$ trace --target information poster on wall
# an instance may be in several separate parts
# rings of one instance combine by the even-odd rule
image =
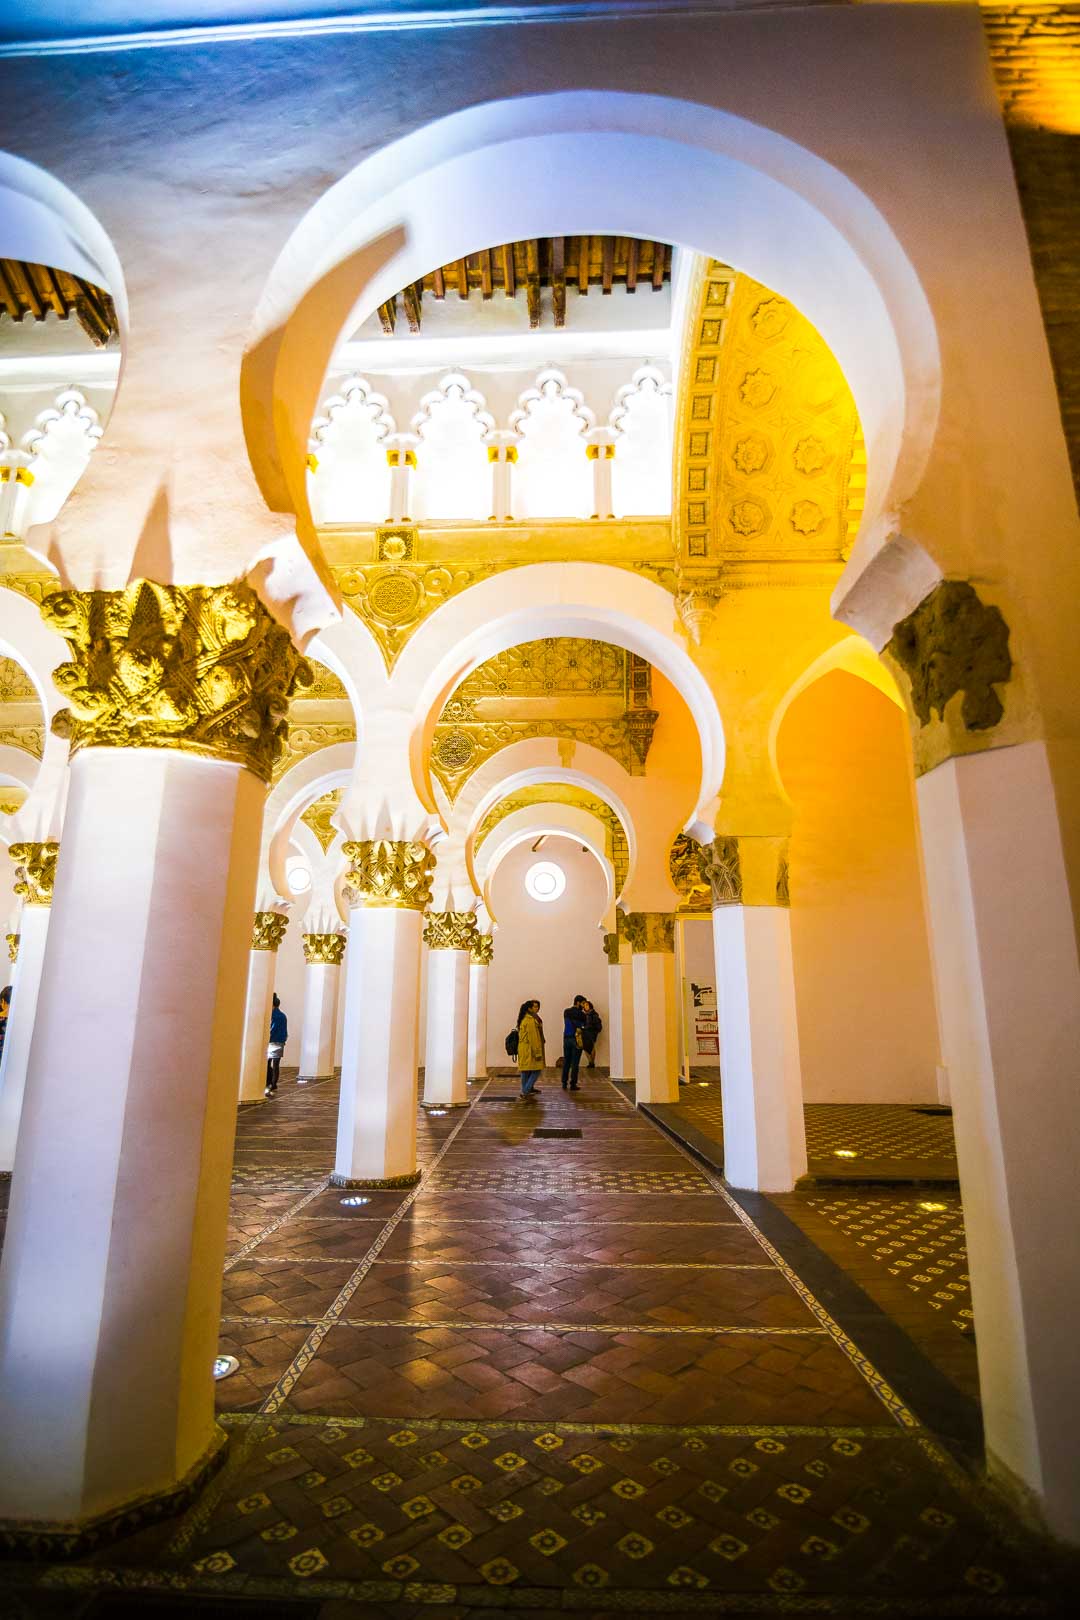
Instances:
[[[715,985],[685,980],[686,1026],[691,1059],[719,1056],[719,1038],[717,1004]]]

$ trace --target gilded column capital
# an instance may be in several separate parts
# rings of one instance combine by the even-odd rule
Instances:
[[[477,933],[471,941],[470,946],[470,954],[472,962],[482,966],[490,966],[493,959],[494,940],[492,936]]]
[[[603,944],[609,965],[618,966],[620,958],[620,937],[618,932],[604,933]]]
[[[51,906],[59,844],[55,839],[42,842],[21,842],[10,844],[8,852],[16,867],[14,891],[27,905]]]
[[[471,911],[429,911],[426,915],[423,935],[424,943],[431,949],[458,950],[471,950],[476,933],[475,913]]]
[[[288,918],[281,913],[273,911],[259,911],[254,914],[251,949],[256,950],[276,951],[284,939],[288,924]]]
[[[741,904],[743,897],[742,873],[738,838],[730,835],[717,836],[713,843],[702,848],[700,859],[700,869],[709,885],[712,908],[733,904]]]
[[[363,840],[344,843],[342,848],[349,865],[344,893],[350,906],[364,908],[394,908],[424,911],[430,902],[435,863],[435,856],[423,843],[397,840]]]
[[[781,907],[790,907],[790,884],[789,851],[788,840],[785,839],[777,857],[775,896],[777,905]]]
[[[268,783],[286,741],[288,700],[298,686],[310,685],[311,671],[283,627],[276,623],[251,587],[241,581],[215,586],[163,585],[141,579],[120,590],[58,591],[41,602],[42,618],[67,641],[72,660],[54,670],[53,681],[70,704],[71,753],[85,747],[171,748],[242,764]]]
[[[305,960],[308,965],[320,965],[341,966],[348,937],[344,933],[333,932],[331,933],[307,933],[302,935],[302,944]]]
[[[7,933],[6,938],[10,962],[13,964],[17,963],[19,949],[20,937],[19,933]]]
[[[674,914],[663,912],[634,912],[626,914],[624,928],[626,937],[634,954],[672,953],[674,949]]]

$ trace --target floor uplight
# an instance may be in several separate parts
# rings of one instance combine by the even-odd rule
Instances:
[[[218,1355],[213,1361],[213,1376],[215,1380],[221,1380],[235,1373],[239,1367],[239,1362],[237,1358],[231,1355]]]
[[[852,1159],[858,1156],[854,1150],[838,1149],[834,1151],[834,1156],[847,1159]]]
[[[919,1208],[927,1212],[943,1212],[947,1210],[947,1205],[941,1202],[927,1201],[920,1201]]]
[[[446,1115],[447,1110],[442,1108],[427,1109],[429,1117],[442,1117]]]
[[[351,1195],[341,1199],[340,1202],[344,1207],[356,1207],[366,1205],[371,1201],[368,1196],[360,1195]]]

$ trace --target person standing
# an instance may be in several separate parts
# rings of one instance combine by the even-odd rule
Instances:
[[[2,1060],[11,1000],[11,986],[9,985],[0,990],[0,1060]]]
[[[588,1059],[587,1067],[591,1069],[595,1067],[595,1046],[603,1027],[602,1020],[593,1003],[586,1000],[583,1005],[585,1019],[582,1035],[582,1047]]]
[[[562,1080],[563,1089],[578,1090],[578,1073],[581,1059],[585,1016],[583,1008],[586,998],[577,994],[571,1006],[564,1009]]]
[[[518,1044],[517,1059],[521,1080],[521,1096],[523,1100],[535,1096],[540,1073],[545,1066],[545,1044],[539,1001],[534,999],[521,1004],[518,1017]]]
[[[287,1017],[282,1009],[278,995],[274,992],[267,1057],[267,1080],[265,1094],[268,1098],[276,1093],[280,1069],[280,1065],[288,1035]]]

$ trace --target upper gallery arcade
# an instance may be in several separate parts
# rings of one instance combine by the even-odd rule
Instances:
[[[718,989],[726,1178],[734,1188],[788,1192],[807,1168],[802,1101],[951,1101],[965,1202],[988,1462],[1066,1539],[1080,1534],[1074,1460],[1080,1421],[1065,1327],[1079,1284],[1056,1235],[1071,1215],[1080,1019],[1075,490],[1028,242],[977,7],[741,4],[606,18],[604,5],[469,27],[364,28],[364,9],[318,29],[288,10],[132,36],[103,5],[100,37],[65,38],[54,6],[0,40],[0,821],[14,991],[0,1074],[0,1168],[13,1178],[0,1281],[0,1516],[5,1536],[78,1534],[146,1499],[173,1501],[217,1460],[212,1380],[236,1104],[261,1102],[271,995],[287,989],[303,1079],[342,1075],[332,1184],[383,1188],[417,1184],[416,1104],[463,1107],[521,997],[526,857],[560,850],[583,876],[571,959],[607,986],[607,1066],[646,1102],[673,1103],[688,1054],[682,980],[704,962]]]

